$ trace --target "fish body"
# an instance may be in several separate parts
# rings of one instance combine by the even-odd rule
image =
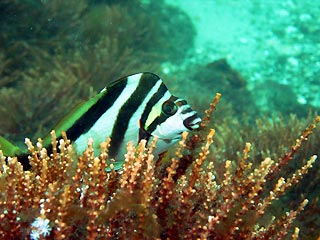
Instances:
[[[136,145],[140,140],[145,139],[149,141],[156,136],[158,138],[155,151],[155,156],[166,151],[168,147],[181,139],[181,132],[188,131],[198,128],[201,120],[197,114],[188,104],[185,100],[176,97],[171,94],[163,82],[156,74],[145,72],[124,77],[112,83],[103,89],[94,97],[71,112],[55,129],[56,133],[58,134],[64,131],[72,142],[75,149],[78,154],[82,154],[87,147],[88,138],[92,138],[95,152],[99,152],[101,142],[105,141],[107,137],[111,137],[111,144],[109,148],[109,156],[115,159],[118,167],[115,168],[121,168],[126,150],[126,144],[130,141]],[[49,144],[50,138],[43,140]]]

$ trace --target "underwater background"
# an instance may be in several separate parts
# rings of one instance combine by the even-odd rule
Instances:
[[[0,134],[20,146],[24,146],[24,138],[28,137],[34,141],[47,135],[55,125],[59,121],[79,103],[87,100],[111,82],[123,76],[144,71],[154,72],[160,76],[173,94],[187,99],[191,106],[201,114],[206,108],[217,92],[223,95],[214,116],[212,126],[216,131],[217,137],[213,145],[214,162],[222,165],[223,159],[236,159],[243,148],[245,142],[253,142],[252,158],[258,165],[267,155],[275,158],[288,150],[302,131],[320,111],[320,1],[310,1],[210,0],[62,0],[1,0],[0,8]],[[303,198],[308,198],[311,203],[295,220],[300,229],[301,239],[317,239],[320,235],[320,205],[319,200],[320,166],[318,161],[300,183],[272,206],[271,214],[277,214],[278,209],[288,210],[297,207]],[[299,167],[312,155],[320,155],[319,129],[317,128],[297,157],[282,171],[290,172]],[[219,168],[215,177],[219,180]]]

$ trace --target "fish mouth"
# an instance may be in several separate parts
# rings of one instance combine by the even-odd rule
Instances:
[[[178,141],[181,140],[181,135],[178,136],[173,138],[158,138],[158,140],[160,140],[166,143],[166,144],[170,144]]]
[[[183,122],[184,126],[190,130],[195,130],[199,128],[200,127],[201,119],[195,111],[194,114],[186,118]]]

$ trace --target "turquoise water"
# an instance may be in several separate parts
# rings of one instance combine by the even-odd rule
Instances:
[[[87,100],[111,82],[123,76],[139,72],[150,71],[159,75],[173,94],[185,99],[200,113],[207,108],[216,92],[222,92],[222,99],[216,114],[223,120],[227,116],[241,122],[241,118],[244,114],[249,120],[246,125],[265,115],[270,119],[277,114],[287,117],[293,113],[303,120],[311,112],[320,112],[320,1],[280,1],[246,0],[242,1],[204,0],[98,0],[94,1],[84,0],[57,1],[43,0],[16,1],[2,0],[0,7],[0,135],[22,145],[25,137],[35,138],[44,136],[79,103]],[[310,148],[310,154],[319,153],[319,147]],[[297,136],[302,129],[291,129]],[[223,135],[223,131],[218,128],[218,135]],[[320,173],[315,167],[313,174]],[[312,186],[318,186],[316,179]],[[226,146],[216,144],[221,149]],[[254,142],[258,139],[247,139]]]
[[[3,104],[0,110],[0,116],[5,116],[9,109],[13,120],[7,121],[7,117],[2,117],[0,134],[20,136],[41,135],[48,132],[63,116],[79,102],[88,99],[109,83],[125,75],[145,71],[155,72],[161,77],[174,94],[186,98],[201,111],[216,92],[221,92],[225,101],[233,107],[237,113],[245,113],[256,116],[277,113],[287,115],[291,113],[304,117],[311,111],[319,111],[320,106],[319,81],[320,65],[319,20],[319,1],[211,1],[207,0],[163,1],[84,1],[37,1],[1,1],[0,6],[1,15],[0,54],[1,67],[0,74],[0,100]],[[230,67],[228,71],[224,69],[218,69],[210,64],[222,60]],[[54,117],[47,117],[44,109],[54,109]],[[239,109],[239,101],[250,107]],[[24,106],[16,99],[25,98]],[[24,122],[34,123],[26,129]],[[194,94],[195,90],[202,95]],[[231,69],[237,71],[230,74]]]
[[[254,95],[258,105],[263,109],[268,109],[268,101],[273,101],[271,97],[291,98],[294,93],[292,101],[303,106],[309,107],[309,105],[318,109],[320,105],[320,81],[319,77],[320,71],[320,41],[318,36],[320,31],[319,23],[320,1],[212,1],[208,0],[200,1],[185,0],[173,1],[168,0],[167,2],[181,8],[189,15],[197,30],[194,61],[209,61],[219,58],[226,58],[230,64],[240,72],[248,82],[248,88]],[[287,90],[281,95],[269,93],[274,87]]]

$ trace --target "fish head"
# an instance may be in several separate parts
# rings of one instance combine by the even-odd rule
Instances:
[[[187,102],[188,101],[172,96],[167,101],[163,102],[161,109],[160,119],[164,119],[165,120],[159,123],[156,128],[152,133],[152,135],[156,136],[160,139],[170,139],[177,140],[181,139],[182,132],[194,130],[199,128],[201,120],[196,111],[193,110]]]
[[[164,97],[156,104],[155,104],[148,117],[149,121],[146,121],[145,130],[149,135],[153,137],[157,136],[158,142],[162,142],[164,143],[159,143],[156,145],[163,145],[156,147],[164,150],[172,144],[180,140],[182,132],[198,129],[200,126],[201,119],[198,115],[196,111],[193,110],[186,100],[176,97],[170,94],[166,98],[164,94]]]

